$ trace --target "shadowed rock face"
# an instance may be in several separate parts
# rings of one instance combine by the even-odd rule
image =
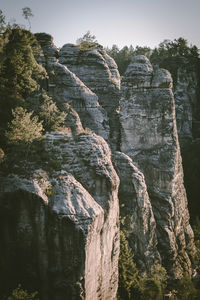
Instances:
[[[120,108],[121,132],[121,151],[130,156],[143,173],[145,178],[156,222],[156,226],[158,241],[158,249],[161,255],[163,262],[170,274],[179,277],[185,269],[191,272],[191,262],[189,256],[192,257],[194,253],[193,240],[193,233],[189,223],[189,215],[187,207],[187,200],[185,190],[183,183],[183,175],[181,158],[177,134],[173,94],[171,89],[172,85],[172,81],[169,72],[161,69],[153,70],[147,58],[143,56],[138,56],[134,58],[125,75],[122,85]]]
[[[0,271],[1,284],[0,294],[15,286],[20,282],[26,286],[40,291],[42,300],[68,300],[85,299],[89,300],[98,299],[116,299],[118,280],[119,229],[118,199],[117,195],[119,180],[111,162],[109,149],[106,143],[102,138],[95,135],[87,134],[74,137],[63,133],[56,133],[47,134],[44,144],[54,161],[63,165],[61,170],[50,172],[43,167],[50,161],[43,162],[43,166],[38,170],[35,165],[30,165],[28,174],[25,169],[23,176],[12,174],[1,179],[0,194],[0,210],[1,214],[0,223],[0,244],[4,246],[1,248]]]
[[[145,181],[144,176],[133,163],[132,159],[123,153],[119,152],[115,152],[113,155],[113,162],[118,174],[120,178],[119,194],[120,210],[120,215],[122,219],[124,219],[121,229],[125,229],[128,233],[129,246],[133,249],[134,256],[140,272],[150,273],[155,263],[162,263],[157,248],[156,225]]]
[[[199,90],[198,59],[191,58],[187,58],[182,56],[177,57],[169,57],[161,63],[164,67],[170,71],[173,77],[174,81],[173,87],[175,104],[176,112],[176,118],[178,135],[181,148],[192,141],[192,139],[200,137],[199,131],[200,133],[199,118],[198,114],[199,110]]]

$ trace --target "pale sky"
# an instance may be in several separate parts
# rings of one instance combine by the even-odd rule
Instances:
[[[135,47],[137,45],[155,47],[166,38],[172,40],[176,38],[182,37],[188,40],[189,44],[194,44],[200,48],[200,0],[0,0],[0,8],[6,16],[6,20],[10,21],[14,18],[17,23],[26,25],[28,29],[27,21],[22,16],[22,8],[27,6],[31,8],[34,17],[30,18],[32,26],[32,32],[45,32],[51,34],[54,38],[54,42],[57,47],[60,47],[66,43],[75,43],[78,38],[82,36],[89,30],[97,39],[100,44],[111,47],[113,44],[117,44],[120,48],[126,45]]]

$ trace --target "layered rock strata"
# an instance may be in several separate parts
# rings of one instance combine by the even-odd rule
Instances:
[[[109,119],[110,137],[109,135],[110,145],[114,151],[118,145],[119,139],[119,116],[118,112],[119,104],[120,77],[117,66],[113,59],[106,53],[102,46],[97,44],[92,47],[92,49],[82,49],[81,46],[77,46],[72,44],[65,44],[61,49],[59,53],[59,63],[60,63],[66,66],[83,81],[86,86],[98,96],[98,100],[100,104],[106,111]]]
[[[41,46],[41,51],[40,55],[37,59],[46,69],[49,77],[48,79],[46,88],[48,92],[53,98],[57,103],[61,110],[65,110],[64,106],[67,103],[71,105],[76,111],[79,115],[84,128],[89,128],[95,132],[103,137],[108,142],[110,134],[109,122],[106,111],[99,105],[98,99],[97,95],[90,90],[73,72],[69,70],[67,66],[60,64],[57,59],[57,52],[55,52],[55,47],[53,44],[51,36],[44,33],[35,34]]]
[[[27,162],[19,162],[22,175],[16,174],[1,177],[0,194],[0,233],[1,255],[0,263],[1,295],[9,288],[14,287],[19,283],[40,291],[40,299],[45,300],[72,300],[83,299],[87,300],[100,299],[116,299],[118,280],[119,232],[119,213],[117,196],[119,180],[111,162],[111,153],[105,141],[94,134],[82,134],[73,136],[65,133],[57,132],[47,134],[44,144],[43,152],[50,154],[38,165]]]
[[[137,167],[143,172],[147,186],[156,222],[156,229],[158,241],[158,249],[164,265],[172,276],[179,277],[183,274],[184,270],[191,272],[191,262],[190,258],[194,256],[193,237],[193,233],[189,223],[189,215],[187,205],[187,200],[185,190],[183,183],[183,175],[181,158],[177,133],[175,116],[174,99],[172,91],[172,81],[170,73],[163,69],[153,69],[148,59],[143,56],[136,56],[126,71],[122,84],[120,107],[121,133],[121,150],[132,158]]]

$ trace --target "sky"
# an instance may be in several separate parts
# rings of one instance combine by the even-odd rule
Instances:
[[[6,17],[7,22],[12,22],[14,18],[18,24],[22,24],[29,28],[28,23],[22,16],[22,8],[26,7],[30,7],[34,16],[30,18],[31,24],[31,30],[33,33],[40,32],[45,32],[51,34],[54,38],[54,43],[57,47],[61,47],[67,43],[76,43],[76,40],[84,35],[89,30],[91,34],[96,36],[97,41],[104,46],[111,47],[114,43],[120,48],[126,45],[128,46],[132,45],[147,46],[153,48],[165,39],[172,40],[176,38],[182,37],[188,40],[189,44],[195,45],[200,49],[200,0],[0,0],[0,8]]]

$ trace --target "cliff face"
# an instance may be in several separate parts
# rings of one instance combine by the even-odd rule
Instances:
[[[99,103],[106,112],[109,120],[109,130],[110,128],[109,142],[113,150],[117,150],[119,139],[119,116],[118,112],[119,104],[120,76],[118,71],[117,66],[113,59],[106,53],[102,46],[98,45],[92,49],[84,50],[77,46],[70,44],[65,44],[61,49],[59,53],[59,63],[63,64],[66,66],[83,81],[85,85],[91,89],[98,97]]]
[[[97,95],[90,90],[78,77],[65,66],[59,63],[56,57],[58,52],[55,52],[55,47],[52,42],[52,37],[46,34],[35,34],[38,40],[42,47],[40,56],[38,57],[38,61],[43,64],[47,71],[49,77],[46,88],[51,96],[56,100],[61,110],[65,110],[65,104],[67,103],[71,105],[79,115],[82,123],[84,127],[90,128],[96,133],[102,136],[107,142],[109,139],[110,131],[108,122],[109,123],[106,111],[99,105],[98,99]]]
[[[157,249],[156,222],[153,213],[152,208],[147,189],[144,176],[133,163],[131,158],[123,153],[119,152],[115,152],[113,155],[113,162],[120,179],[119,193],[118,193],[120,205],[121,230],[125,230],[128,234],[129,246],[133,249],[134,256],[140,271],[146,273],[150,273],[155,263],[161,263],[160,255]]]
[[[1,255],[1,293],[8,288],[22,282],[41,291],[41,299],[98,299],[116,299],[118,275],[119,236],[118,207],[118,199],[117,194],[119,181],[110,159],[110,151],[104,140],[98,136],[85,134],[74,137],[63,133],[50,133],[44,141],[44,149],[50,153],[53,160],[63,165],[60,171],[50,171],[46,166],[51,163],[48,158],[38,169],[34,165],[28,166],[29,171],[21,169],[24,175],[11,174],[1,180],[0,207],[1,215],[1,225],[0,244],[4,245]]]
[[[193,233],[189,224],[189,217],[183,179],[182,165],[177,134],[174,102],[171,76],[169,72],[163,69],[153,69],[148,59],[143,56],[135,57],[129,66],[123,79],[121,91],[119,74],[115,63],[99,45],[87,51],[71,44],[66,44],[60,51],[53,45],[52,36],[43,33],[35,35],[41,45],[41,52],[37,59],[46,69],[49,77],[44,87],[57,103],[58,107],[68,113],[63,131],[46,133],[39,161],[18,161],[18,169],[8,174],[2,174],[0,180],[0,240],[2,254],[0,260],[1,294],[11,286],[15,287],[20,281],[30,287],[41,291],[41,300],[69,300],[86,299],[116,300],[118,280],[119,232],[119,212],[118,197],[120,205],[120,213],[124,223],[121,228],[128,231],[128,242],[133,251],[140,272],[149,274],[153,265],[160,263],[164,265],[172,277],[180,277],[185,271],[191,274],[193,269],[191,262],[195,252],[193,244]]]
[[[191,264],[189,256],[193,257],[193,244],[192,246],[193,234],[189,222],[189,216],[186,195],[183,183],[183,175],[179,145],[177,133],[176,124],[173,93],[171,89],[172,85],[171,77],[169,72],[163,69],[158,69],[154,71],[150,63],[146,57],[142,56],[136,56],[126,71],[122,85],[122,94],[120,104],[121,124],[122,128],[121,139],[121,150],[132,158],[134,162],[143,172],[146,182],[156,222],[156,229],[158,240],[158,249],[165,267],[171,274],[179,278],[185,269],[191,272]]]

